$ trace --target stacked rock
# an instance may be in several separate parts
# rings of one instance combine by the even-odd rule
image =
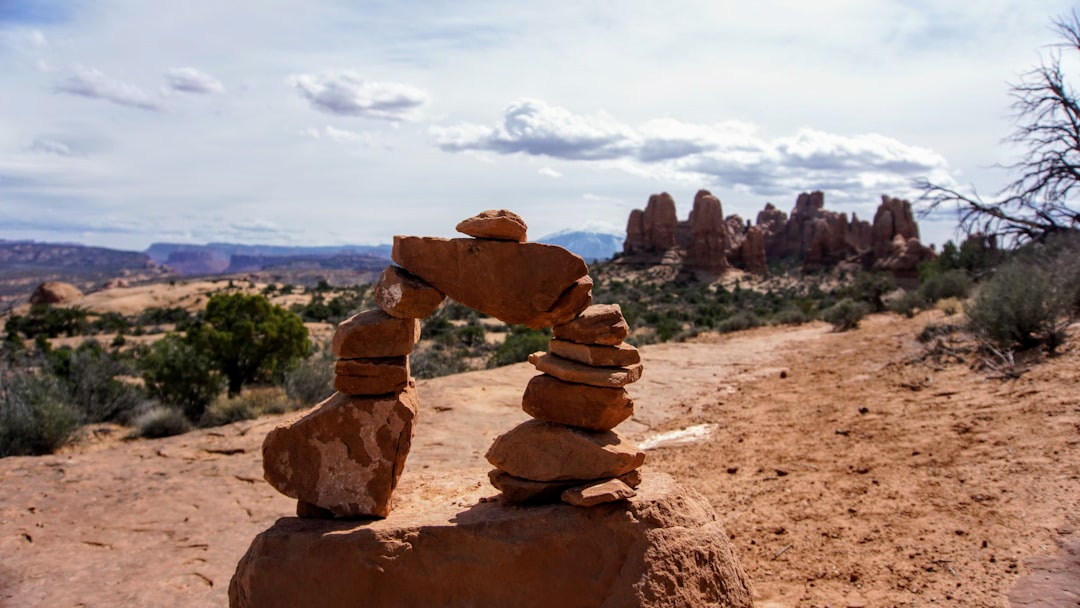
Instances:
[[[278,491],[298,499],[297,514],[302,517],[369,516],[385,517],[391,509],[391,496],[403,469],[411,443],[419,402],[409,370],[408,356],[420,336],[420,319],[432,313],[444,299],[443,294],[400,268],[390,266],[381,274],[374,291],[377,308],[359,313],[338,325],[331,346],[336,357],[334,387],[337,392],[307,413],[270,431],[263,444],[264,476]]]
[[[522,408],[533,418],[496,439],[486,455],[487,460],[497,468],[489,473],[489,480],[512,502],[524,503],[563,502],[579,506],[590,506],[632,497],[641,480],[639,468],[644,463],[645,454],[613,429],[633,414],[633,402],[624,387],[640,379],[643,369],[637,349],[623,342],[629,329],[618,305],[592,305],[571,321],[554,326],[548,352],[533,353],[528,360],[542,373],[530,380],[522,399]]]

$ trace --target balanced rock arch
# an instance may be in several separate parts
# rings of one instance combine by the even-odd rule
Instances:
[[[502,321],[534,328],[554,327],[548,353],[534,353],[529,359],[540,372],[525,388],[522,408],[533,418],[497,438],[485,456],[495,468],[488,477],[509,502],[521,503],[565,502],[583,507],[630,498],[640,483],[644,453],[612,429],[633,414],[633,403],[624,387],[642,377],[642,366],[637,349],[623,342],[629,330],[618,304],[592,305],[592,280],[583,259],[558,246],[527,242],[525,222],[510,210],[484,211],[458,224],[456,229],[470,238],[395,236],[391,259],[399,266],[388,266],[373,289],[378,308],[364,311],[339,324],[331,346],[336,357],[334,394],[301,416],[281,424],[267,435],[263,448],[264,476],[273,487],[298,501],[297,514],[303,517],[365,516],[386,517],[411,444],[419,401],[407,358],[420,336],[420,320],[434,313],[446,297]]]

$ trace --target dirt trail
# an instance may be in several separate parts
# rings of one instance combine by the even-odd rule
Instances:
[[[1075,535],[1080,511],[1080,352],[1075,348],[1015,381],[993,381],[961,364],[939,369],[910,361],[922,348],[913,337],[927,320],[878,315],[853,332],[834,335],[821,323],[794,328],[769,328],[643,348],[645,378],[630,388],[637,404],[636,417],[619,428],[636,441],[652,442],[660,433],[704,425],[713,433],[697,443],[652,449],[645,469],[663,470],[698,488],[712,501],[754,583],[760,606],[910,606],[934,604],[1008,607],[1007,592],[1026,569],[1023,558],[1054,554],[1058,542]],[[262,482],[259,448],[264,434],[281,419],[268,418],[161,440],[87,444],[57,456],[0,459],[0,605],[99,606],[222,606],[233,569],[253,536],[293,510],[293,503]],[[483,454],[494,437],[524,419],[519,396],[535,370],[523,364],[421,382],[421,421],[399,493],[400,501],[420,493],[468,502],[496,492],[485,483]],[[466,470],[467,488],[445,487],[448,469]]]

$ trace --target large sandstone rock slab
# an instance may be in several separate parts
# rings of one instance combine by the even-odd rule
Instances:
[[[301,416],[285,422],[268,433],[263,444],[264,477],[275,489],[288,496],[343,516],[387,516],[391,508],[391,496],[401,474],[411,443],[414,423],[418,410],[418,399],[414,385],[410,385],[402,393],[379,397],[352,397],[338,392]]]
[[[377,308],[361,312],[338,324],[332,340],[332,350],[335,356],[345,359],[396,357],[409,354],[420,337],[420,321],[414,318],[402,319],[393,317],[383,310]]]
[[[407,386],[410,376],[407,356],[371,359],[340,359],[334,364],[335,374],[333,385],[335,390],[348,395],[381,395],[401,391]]]
[[[558,324],[553,327],[553,335],[557,338],[573,342],[585,344],[614,346],[620,344],[627,336],[629,332],[629,326],[624,317],[618,304],[596,304],[586,308],[576,317],[563,323]]]
[[[593,480],[620,476],[642,466],[645,459],[645,453],[616,431],[588,431],[534,419],[522,423],[496,438],[484,457],[494,466],[516,477],[536,481]]]
[[[614,346],[583,344],[553,338],[549,342],[549,352],[554,355],[590,366],[606,367],[613,366],[617,367],[631,365],[641,362],[640,352],[630,344],[622,343]]]
[[[530,380],[522,397],[522,409],[534,418],[551,422],[593,430],[610,430],[634,414],[634,403],[624,388],[607,388],[567,382],[543,373]]]
[[[434,313],[445,298],[444,294],[419,278],[396,266],[388,266],[380,276],[374,287],[373,293],[376,304],[384,311],[395,318],[408,319],[422,319]]]
[[[539,328],[571,319],[591,302],[591,280],[586,288],[578,281],[587,275],[587,266],[582,258],[558,246],[544,244],[461,238],[450,239],[398,235],[394,237],[392,257],[395,262],[461,304],[509,323]],[[584,298],[582,291],[590,291],[590,298]]]
[[[540,351],[530,354],[529,362],[535,366],[537,370],[551,375],[568,382],[584,384],[600,387],[622,387],[639,380],[643,372],[643,365],[639,363],[616,367],[596,367],[582,364],[577,362]]]
[[[738,608],[752,606],[751,588],[723,529],[707,500],[664,474],[655,474],[644,480],[633,499],[587,508],[553,505],[526,508],[508,507],[498,501],[468,502],[438,493],[402,505],[393,518],[368,522],[284,518],[256,537],[238,566],[228,591],[232,608],[433,607],[513,606],[517,608],[616,608],[714,606]],[[453,479],[446,483],[469,488],[472,479]]]

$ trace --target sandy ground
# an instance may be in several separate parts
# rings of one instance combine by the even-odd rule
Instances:
[[[965,363],[935,364],[914,337],[929,321],[880,314],[855,331],[837,335],[820,323],[794,328],[769,328],[643,348],[645,378],[630,388],[636,403],[636,416],[618,429],[650,448],[645,470],[665,471],[707,495],[728,530],[737,553],[754,583],[758,606],[1010,606],[1009,593],[1017,581],[1052,558],[1080,527],[1080,348],[1072,348],[1016,380],[994,380]],[[0,606],[223,606],[232,571],[253,536],[293,510],[293,503],[262,482],[259,445],[279,418],[267,418],[155,441],[89,440],[57,456],[0,459]],[[486,484],[484,453],[494,437],[524,419],[519,396],[535,370],[519,365],[420,382],[421,420],[396,500],[436,496],[467,506],[496,492]],[[469,480],[449,488],[447,479]]]

